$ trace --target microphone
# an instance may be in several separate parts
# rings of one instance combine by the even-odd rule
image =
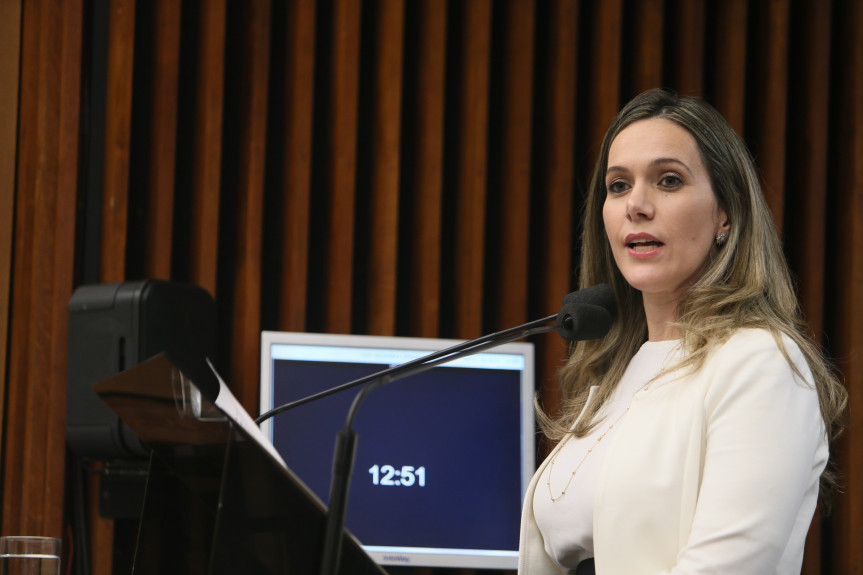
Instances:
[[[613,291],[607,284],[599,284],[588,288],[568,294],[563,298],[563,305],[557,316],[556,326],[560,336],[569,341],[576,341],[596,339],[603,337],[607,334],[611,327],[616,309],[616,303]]]
[[[614,294],[607,284],[599,284],[564,296],[561,310],[556,314],[512,328],[474,339],[370,375],[281,406],[264,413],[254,421],[258,424],[281,412],[358,385],[366,384],[355,397],[349,411],[345,427],[337,434],[328,514],[325,533],[320,575],[335,575],[338,571],[348,492],[356,448],[356,435],[352,428],[358,407],[368,393],[383,385],[457,359],[531,335],[556,331],[567,341],[578,341],[603,337],[610,329],[616,309]]]
[[[274,408],[258,416],[254,422],[259,425],[270,418],[283,412],[351,388],[385,378],[400,379],[456,359],[493,347],[532,335],[545,333],[556,330],[566,341],[580,341],[604,337],[610,329],[616,310],[616,303],[612,289],[606,283],[597,285],[564,295],[562,308],[557,314],[512,328],[461,343],[451,347],[311,395]]]

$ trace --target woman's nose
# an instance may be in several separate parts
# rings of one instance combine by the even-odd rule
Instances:
[[[643,218],[652,219],[655,212],[654,206],[651,197],[649,187],[643,183],[636,182],[631,190],[627,199],[627,215],[629,219]]]

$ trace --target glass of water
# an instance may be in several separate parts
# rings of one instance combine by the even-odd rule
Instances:
[[[61,542],[58,538],[23,536],[5,536],[0,538],[0,575],[60,575],[60,566]]]

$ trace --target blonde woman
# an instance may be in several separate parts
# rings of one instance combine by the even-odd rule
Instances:
[[[522,524],[519,574],[530,575],[569,573],[611,575],[708,574],[799,574],[805,539],[820,492],[829,492],[835,479],[827,469],[829,442],[836,433],[847,395],[819,351],[806,337],[792,283],[751,156],[740,138],[714,109],[701,100],[654,89],[635,98],[617,116],[605,136],[589,188],[582,239],[581,287],[608,282],[615,292],[619,314],[605,339],[578,344],[561,374],[564,405],[561,417],[539,416],[546,434],[559,443],[534,476],[525,499]]]

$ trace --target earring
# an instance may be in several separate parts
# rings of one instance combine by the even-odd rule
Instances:
[[[715,243],[717,247],[722,247],[726,242],[728,238],[728,234],[727,233],[723,231],[718,233],[715,239]]]

